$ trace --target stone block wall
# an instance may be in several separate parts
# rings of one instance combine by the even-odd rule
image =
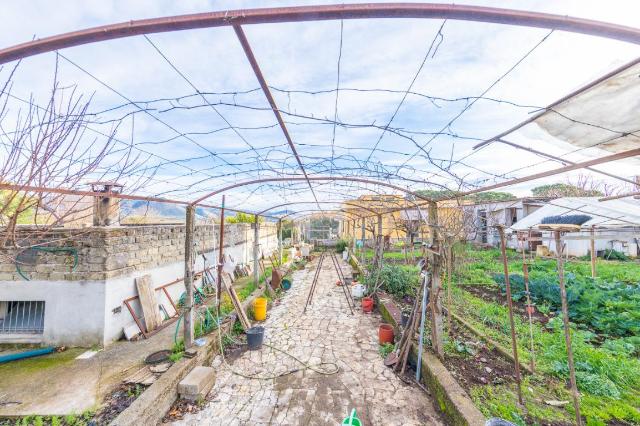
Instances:
[[[185,225],[149,225],[144,226],[96,227],[76,229],[64,229],[49,231],[46,235],[31,239],[30,243],[39,247],[24,250],[8,249],[0,249],[0,281],[24,281],[17,271],[16,263],[25,276],[31,280],[54,281],[101,281],[184,260],[184,247]],[[195,240],[198,251],[210,252],[218,250],[219,230],[218,225],[197,225],[195,235]],[[244,243],[253,244],[253,231],[250,224],[227,224],[225,228],[224,247],[233,247]],[[260,227],[260,238],[272,237],[277,238],[277,228],[275,224],[263,223]],[[19,229],[18,240],[24,240],[34,232],[29,229]],[[77,256],[77,265],[74,269],[75,256]]]

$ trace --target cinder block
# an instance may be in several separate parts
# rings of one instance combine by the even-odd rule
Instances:
[[[211,367],[197,366],[178,384],[178,392],[181,398],[187,399],[193,401],[204,399],[215,383],[215,369]]]

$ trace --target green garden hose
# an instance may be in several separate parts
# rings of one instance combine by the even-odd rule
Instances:
[[[74,257],[74,262],[72,267],[71,272],[75,271],[78,265],[78,256],[77,249],[73,247],[31,247],[22,251],[16,256],[15,263],[16,271],[25,281],[30,281],[30,278],[24,274],[19,265],[18,258],[21,254],[28,250],[56,253],[57,252],[66,252],[72,254]]]

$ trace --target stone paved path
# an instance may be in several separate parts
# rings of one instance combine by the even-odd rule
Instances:
[[[269,376],[299,368],[298,372],[269,380],[249,379],[231,372],[219,356],[212,362],[218,371],[216,383],[208,397],[209,402],[201,412],[188,415],[177,424],[194,425],[339,425],[344,417],[355,407],[363,425],[442,425],[441,421],[434,409],[431,398],[419,388],[405,384],[384,365],[378,352],[377,329],[381,321],[379,314],[363,314],[359,308],[352,316],[341,288],[335,285],[337,275],[329,257],[325,259],[312,303],[303,315],[304,305],[315,270],[317,258],[303,270],[294,273],[292,288],[270,312],[265,323],[265,343],[288,352],[309,364],[336,363],[339,368],[338,374],[328,375],[302,369],[301,365],[281,352],[265,346],[259,351],[244,352],[238,359],[229,362],[234,371],[247,375]],[[331,369],[331,364],[318,368]],[[345,271],[350,267],[341,262]]]

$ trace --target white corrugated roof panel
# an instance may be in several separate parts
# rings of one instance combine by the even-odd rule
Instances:
[[[523,231],[537,226],[541,223],[543,218],[550,216],[585,214],[593,218],[582,225],[583,228],[589,228],[594,225],[601,228],[608,227],[635,226],[640,225],[640,201],[633,199],[623,199],[604,201],[598,201],[598,197],[566,197],[553,200],[548,203],[544,206],[519,221],[509,228],[514,231]]]

